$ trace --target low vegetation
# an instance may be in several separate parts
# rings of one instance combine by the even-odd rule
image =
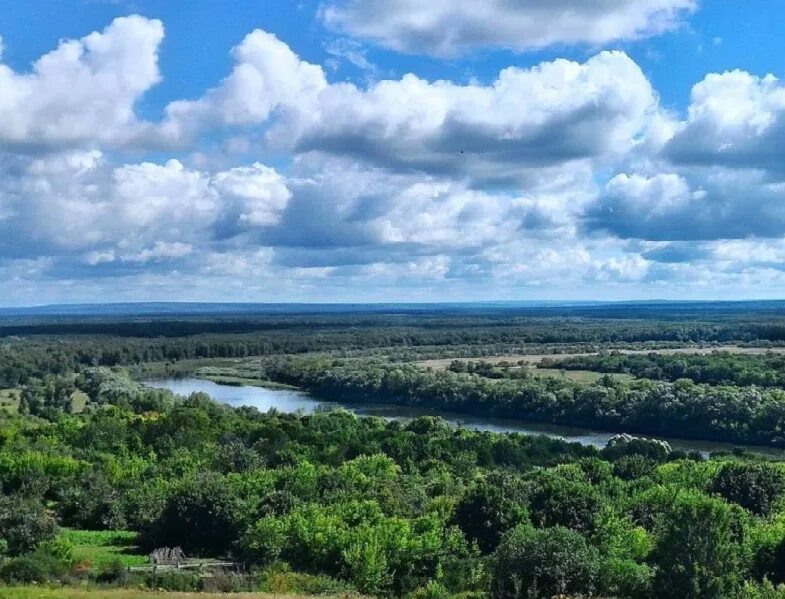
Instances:
[[[572,320],[495,322],[437,317],[390,323],[377,318],[305,322],[275,317],[252,331],[204,331],[213,324],[175,323],[161,327],[163,337],[152,336],[153,324],[136,322],[73,334],[6,338],[0,346],[0,384],[18,405],[0,412],[0,584],[0,598],[132,598],[228,592],[241,593],[396,596],[418,599],[577,596],[682,599],[785,599],[785,464],[742,451],[717,452],[708,459],[655,440],[623,436],[601,449],[541,437],[457,429],[430,415],[405,422],[359,417],[345,410],[320,411],[308,416],[225,406],[200,393],[183,398],[138,384],[133,377],[195,374],[228,384],[290,384],[324,398],[350,402],[397,403],[470,414],[588,425],[607,430],[785,446],[785,393],[775,376],[779,363],[774,355],[618,356],[603,348],[597,356],[570,357],[539,365],[464,360],[437,371],[415,363],[424,356],[493,355],[502,347],[544,351],[543,343],[562,343],[563,356],[578,345],[724,341],[776,343],[785,337],[779,319],[717,322]],[[151,567],[148,552],[179,546],[188,557],[216,569]],[[191,327],[186,336],[164,336]]]

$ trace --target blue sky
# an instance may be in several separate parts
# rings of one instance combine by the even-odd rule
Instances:
[[[782,297],[785,289],[785,87],[778,81],[785,68],[784,44],[776,26],[785,19],[785,3],[678,0],[487,0],[365,0],[288,1],[28,0],[4,5],[0,20],[0,305],[129,300],[363,301],[535,299],[754,298]]]

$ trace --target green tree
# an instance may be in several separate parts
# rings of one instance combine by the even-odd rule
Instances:
[[[25,498],[18,495],[11,495],[7,496],[0,496],[0,540],[4,541],[6,554],[14,556],[33,551],[40,543],[53,539],[56,535],[58,529],[54,520],[39,500],[31,498]]]
[[[657,543],[652,560],[657,568],[654,584],[654,589],[657,597],[687,599],[711,599],[731,596],[738,588],[742,579],[742,570],[745,559],[744,548],[746,521],[744,513],[741,509],[696,491],[680,493],[660,520],[657,535]]]
[[[757,515],[766,515],[771,512],[775,503],[785,494],[785,474],[781,466],[775,464],[728,462],[723,466],[713,479],[710,490],[729,501],[737,504]]]
[[[470,542],[475,542],[482,553],[490,553],[495,550],[504,534],[519,524],[528,521],[528,514],[526,508],[527,498],[526,487],[521,478],[504,474],[493,474],[474,483],[467,491],[456,506],[453,520]]]
[[[562,526],[538,530],[526,525],[521,525],[510,532],[501,543],[493,558],[491,576],[491,595],[497,598],[531,599],[550,598],[556,595],[569,593],[590,594],[595,590],[600,564],[599,554],[595,548],[591,547],[583,536]]]

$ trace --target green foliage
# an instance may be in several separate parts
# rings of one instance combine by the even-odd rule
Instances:
[[[629,481],[653,474],[657,466],[657,462],[649,458],[639,455],[629,455],[621,458],[614,463],[613,468],[613,475],[624,480]]]
[[[505,598],[549,599],[555,595],[571,593],[591,593],[596,589],[600,566],[599,552],[587,543],[586,539],[574,531],[561,527],[548,528],[539,530],[523,525],[510,532],[502,542],[494,556],[491,590],[492,597]]]
[[[9,555],[15,556],[32,551],[41,543],[55,538],[57,531],[56,523],[40,501],[18,495],[11,495],[7,496],[0,496],[0,537],[5,543],[5,550]]]
[[[745,548],[747,521],[742,510],[717,499],[706,496],[698,492],[680,492],[658,523],[657,544],[653,556],[653,562],[658,567],[653,586],[658,597],[692,599],[729,596],[737,591],[743,579],[743,568],[746,561]]]
[[[540,527],[562,526],[587,535],[595,531],[596,519],[602,508],[602,498],[599,492],[591,485],[582,481],[571,480],[563,476],[548,474],[535,481],[535,485],[530,497],[530,507],[531,519],[534,524]]]
[[[147,548],[164,547],[182,547],[188,554],[214,556],[230,553],[244,526],[246,515],[239,497],[229,488],[224,478],[216,475],[207,475],[185,480],[169,499],[161,515],[144,531],[142,542]]]
[[[528,513],[525,507],[528,499],[528,489],[521,478],[498,473],[494,473],[485,478],[476,481],[467,491],[455,507],[454,520],[469,541],[475,543],[483,553],[490,553],[494,551],[505,533],[519,524],[528,521]]]
[[[740,383],[754,360],[723,357],[685,358],[688,378],[630,381],[606,376],[592,382],[533,378],[513,367],[459,363],[450,371],[429,370],[406,361],[428,357],[474,357],[508,351],[545,351],[530,342],[569,343],[552,349],[589,351],[595,342],[674,344],[682,340],[785,338],[785,321],[604,321],[481,316],[463,319],[411,317],[402,326],[380,317],[334,319],[316,316],[303,320],[285,318],[220,324],[199,322],[74,325],[82,333],[108,330],[125,336],[31,337],[0,344],[0,385],[21,388],[29,415],[0,414],[0,552],[4,557],[0,578],[7,581],[40,582],[67,579],[193,591],[257,589],[273,593],[360,593],[428,599],[498,597],[549,597],[555,593],[617,597],[778,597],[785,567],[785,520],[782,466],[739,452],[699,462],[658,442],[626,438],[605,450],[539,437],[456,429],[434,416],[399,422],[359,417],[345,410],[301,416],[219,405],[200,393],[184,399],[134,383],[118,364],[143,372],[142,361],[161,360],[158,371],[184,373],[196,365],[175,360],[226,357],[211,374],[238,372],[243,380],[275,379],[304,386],[329,399],[363,402],[398,402],[422,408],[447,408],[460,413],[590,425],[610,429],[785,445],[785,393],[774,384],[761,388],[702,384],[710,369],[732,366],[723,382]],[[148,548],[181,545],[189,556],[232,557],[247,564],[249,576],[130,575],[125,567],[145,563]],[[309,353],[317,354],[232,361],[235,357]],[[72,414],[75,394],[89,398],[83,410]],[[772,370],[778,362],[768,355],[758,362]],[[55,522],[69,527],[56,535]]]
[[[729,501],[737,504],[757,515],[768,515],[776,503],[785,493],[785,472],[780,466],[763,463],[744,463],[730,462],[723,465],[712,481],[710,490]]]
[[[44,554],[31,554],[7,560],[0,567],[0,580],[9,584],[22,584],[43,583],[48,581],[58,574],[62,573],[62,567],[55,558]]]
[[[688,379],[694,382],[715,385],[754,385],[766,387],[782,387],[785,383],[785,355],[774,353],[755,355],[747,355],[717,350],[707,355],[681,353],[677,354],[658,353],[634,354],[611,352],[598,355],[576,356],[560,360],[549,360],[548,364],[558,368],[570,370],[581,370],[585,369],[608,373],[625,373],[645,378],[675,382],[680,379]]]
[[[483,416],[517,418],[524,416],[527,420],[587,426],[614,431],[708,439],[722,441],[785,446],[785,430],[781,425],[785,416],[785,390],[773,388],[711,386],[682,379],[673,382],[662,382],[645,379],[626,382],[605,377],[592,384],[553,379],[493,379],[474,374],[424,369],[413,364],[390,363],[379,359],[342,359],[309,358],[268,359],[261,368],[273,380],[306,388],[312,393],[327,400],[340,396],[343,402],[425,405],[452,412]],[[651,451],[646,457],[664,459],[654,444],[649,444]]]
[[[58,541],[71,547],[71,557],[67,560],[77,564],[86,564],[99,571],[112,567],[119,563],[123,568],[142,565],[148,563],[148,558],[137,545],[137,533],[129,531],[101,531],[62,529]]]
[[[280,595],[296,594],[317,595],[334,595],[350,593],[355,590],[346,583],[327,576],[310,574],[292,571],[286,564],[278,563],[262,571],[259,578],[258,591]]]

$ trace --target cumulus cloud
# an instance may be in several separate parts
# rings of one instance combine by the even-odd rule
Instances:
[[[785,174],[785,86],[773,76],[757,77],[743,71],[738,70],[719,74],[710,74],[693,87],[687,119],[665,147],[665,155],[675,163],[689,165],[768,169]]]
[[[27,259],[55,257],[78,261],[88,265],[132,263],[141,264],[181,259],[228,238],[276,225],[289,199],[290,193],[282,176],[267,166],[259,164],[216,172],[196,171],[173,159],[163,164],[145,163],[114,166],[98,151],[71,151],[25,161],[13,161],[5,169],[15,168],[13,174],[0,170],[0,195],[5,216],[0,221],[0,256]]]
[[[364,90],[350,84],[332,84],[319,93],[317,107],[295,130],[295,150],[301,152],[316,151],[339,155],[348,155],[395,170],[417,170],[439,175],[468,176],[481,180],[524,180],[532,175],[531,170],[627,151],[658,109],[656,95],[638,66],[623,52],[603,52],[582,64],[565,60],[544,63],[530,69],[506,68],[491,85],[460,85],[446,81],[429,82],[409,74],[399,80],[379,82]],[[280,137],[292,139],[292,128],[285,128]]]
[[[235,65],[230,75],[218,86],[210,90],[201,99],[176,101],[167,106],[165,120],[157,129],[156,134],[171,143],[181,143],[189,140],[200,131],[225,126],[241,126],[264,123],[276,110],[308,112],[314,109],[313,105],[319,92],[328,85],[321,67],[302,60],[287,45],[272,34],[261,30],[254,30],[232,52]]]
[[[344,300],[346,288],[369,289],[385,300],[395,288],[425,294],[448,288],[457,296],[478,290],[557,289],[569,294],[598,285],[711,285],[713,275],[724,281],[785,280],[785,185],[783,163],[785,94],[779,80],[738,71],[708,76],[694,87],[690,107],[682,116],[666,113],[643,71],[623,52],[602,52],[583,62],[556,60],[533,66],[504,68],[489,82],[433,81],[415,75],[364,84],[330,82],[323,67],[303,60],[286,44],[268,32],[253,31],[233,50],[234,66],[228,76],[197,99],[170,102],[159,122],[143,122],[133,107],[158,80],[157,55],[164,27],[158,22],[131,16],[77,41],[65,41],[22,74],[0,64],[0,271],[5,293],[20,297],[32,290],[25,278],[61,285],[62,297],[70,297],[67,286],[123,292],[137,285],[152,297],[185,293],[197,299],[208,284],[242,299],[270,298],[271,285],[294,298],[324,299],[321,288]],[[627,37],[670,25],[679,12],[693,6],[662,2],[660,20],[625,29]],[[344,40],[326,50],[365,69],[363,45]],[[575,14],[625,15],[628,2],[581,3]],[[490,2],[484,10],[548,11],[555,3],[530,3],[524,8]],[[454,3],[458,18],[465,5]]]
[[[741,239],[750,237],[775,238],[785,235],[785,184],[770,181],[762,171],[743,171],[723,169],[714,169],[700,174],[690,173],[686,176],[673,173],[660,173],[649,176],[637,174],[616,176],[606,186],[603,194],[585,209],[584,220],[588,229],[612,234],[618,237],[659,241],[711,240],[718,239]]]
[[[115,19],[103,32],[94,32],[79,40],[63,40],[56,49],[38,59],[29,73],[19,73],[0,62],[0,147],[21,146],[65,147],[71,145],[94,145],[98,142],[122,142],[136,134],[137,121],[134,112],[134,104],[143,94],[159,81],[158,52],[164,33],[162,22],[136,16]]]
[[[327,25],[354,36],[371,40],[387,48],[402,52],[452,56],[464,53],[475,48],[500,47],[521,51],[538,49],[559,44],[582,44],[599,45],[620,40],[634,39],[657,34],[672,28],[697,7],[697,0],[487,0],[480,2],[469,0],[433,0],[426,2],[415,0],[330,0],[321,13]]]
[[[328,83],[322,67],[301,60],[287,45],[269,33],[258,30],[250,34],[234,51],[236,63],[230,76],[198,100],[174,102],[167,107],[165,121],[155,129],[158,136],[172,143],[183,142],[209,127],[256,127],[264,132],[268,144],[277,149],[299,153],[315,152],[351,157],[397,171],[415,170],[439,176],[466,176],[483,183],[523,182],[539,176],[556,177],[556,172],[545,173],[544,167],[562,168],[565,163],[623,153],[648,136],[659,113],[657,96],[637,64],[622,52],[603,52],[582,63],[564,60],[543,63],[532,68],[506,67],[490,85],[472,84],[462,85],[447,81],[427,81],[410,73],[397,80],[384,80],[363,88],[350,83]]]
[[[472,254],[503,240],[525,237],[538,240],[573,234],[571,214],[591,197],[592,189],[590,182],[577,189],[571,186],[562,188],[544,185],[525,194],[493,193],[472,189],[463,182],[414,174],[397,174],[381,169],[370,169],[360,163],[331,159],[302,165],[299,173],[288,180],[292,195],[278,227],[264,232],[264,242],[276,248],[276,257],[290,265],[332,265],[359,264],[382,261],[400,262],[412,257],[441,254]]]

